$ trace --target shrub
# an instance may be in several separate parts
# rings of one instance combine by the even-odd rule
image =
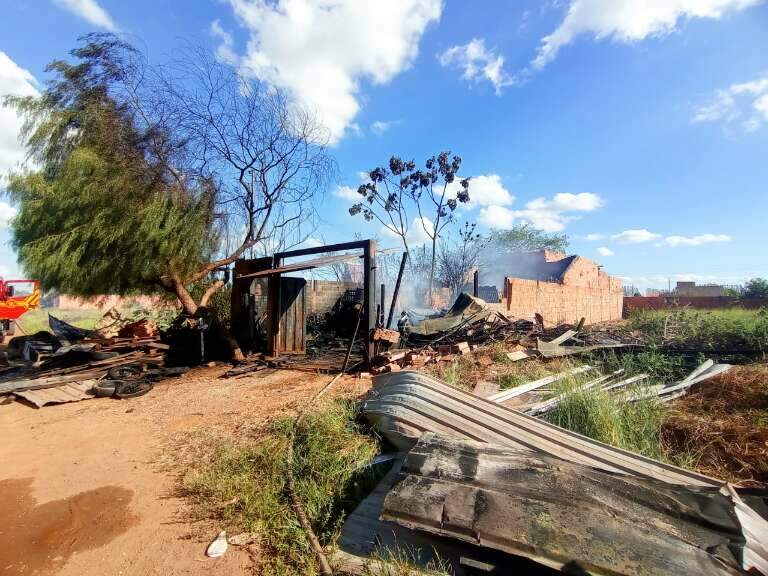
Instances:
[[[190,499],[199,518],[216,519],[231,531],[256,533],[261,549],[261,573],[308,575],[316,573],[315,559],[307,543],[306,537],[285,498],[287,469],[286,452],[295,420],[282,418],[273,424],[266,435],[236,444],[218,439],[208,458],[187,472],[183,479],[183,490]],[[337,535],[346,511],[356,504],[362,494],[374,481],[373,472],[364,466],[379,452],[378,442],[371,436],[365,434],[356,423],[356,414],[352,404],[338,401],[306,415],[296,430],[294,447],[295,457],[292,464],[296,491],[320,540],[325,544],[332,542]]]

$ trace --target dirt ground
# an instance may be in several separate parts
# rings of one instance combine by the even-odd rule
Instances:
[[[331,376],[278,370],[230,380],[217,378],[226,368],[203,368],[157,385],[148,395],[130,400],[95,399],[37,409],[15,401],[0,407],[0,576],[23,575],[99,576],[112,575],[237,575],[251,573],[251,560],[246,552],[232,545],[223,557],[209,560],[203,553],[218,528],[190,523],[185,502],[177,496],[178,478],[163,463],[179,434],[197,429],[213,429],[236,434],[240,426],[257,427],[307,401]],[[345,377],[334,387],[334,394],[356,395],[365,392],[371,381]]]

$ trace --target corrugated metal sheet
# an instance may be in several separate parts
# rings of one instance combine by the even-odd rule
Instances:
[[[606,471],[628,474],[660,480],[673,484],[699,486],[723,486],[721,481],[611,446],[561,428],[450,386],[434,378],[415,371],[401,371],[377,376],[373,387],[362,407],[365,416],[381,433],[402,450],[408,450],[414,445],[423,432],[430,431],[456,437],[539,451],[573,462],[599,468]]]
[[[381,518],[406,527],[529,558],[556,569],[570,573],[621,576],[643,576],[653,574],[719,576],[739,574],[745,544],[731,499],[716,488],[678,486],[631,476],[611,474],[535,452],[446,437],[426,433],[406,457],[398,481],[386,497]]]
[[[93,386],[97,380],[84,380],[86,381],[68,383],[61,386],[34,390],[19,391],[14,393],[14,395],[22,398],[40,408],[48,404],[53,404],[73,402],[89,399],[95,397],[87,393]]]

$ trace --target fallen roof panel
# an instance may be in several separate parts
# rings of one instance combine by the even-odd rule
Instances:
[[[385,499],[382,518],[402,526],[530,558],[545,565],[571,573],[622,576],[656,574],[718,576],[739,574],[745,547],[740,524],[734,512],[732,499],[715,488],[675,486],[654,480],[611,474],[591,467],[570,463],[539,453],[425,433],[407,456],[398,480]]]
[[[430,431],[461,438],[539,451],[573,462],[599,468],[605,471],[628,474],[660,480],[673,484],[722,487],[722,481],[599,442],[450,386],[428,375],[414,371],[402,371],[379,375],[362,406],[362,413],[385,437],[402,450],[409,450],[424,432]]]
[[[18,391],[14,392],[15,396],[20,397],[40,408],[48,404],[53,404],[73,402],[94,398],[94,396],[87,393],[93,386],[97,380],[84,380],[84,381],[68,383],[60,386],[43,389]]]

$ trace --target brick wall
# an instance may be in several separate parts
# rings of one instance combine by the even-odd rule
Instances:
[[[305,290],[306,314],[322,314],[330,311],[342,295],[349,289],[362,288],[361,284],[354,282],[341,282],[325,280],[308,280]],[[268,294],[266,278],[256,278],[251,287],[251,292],[255,297],[256,308],[265,312],[267,305],[267,298]]]
[[[535,313],[543,315],[545,326],[553,326],[565,323],[574,323],[584,316],[587,324],[622,319],[623,294],[620,281],[601,273],[605,279],[593,273],[593,278],[588,279],[583,275],[579,281],[579,285],[512,278],[506,279],[505,297],[502,302],[502,310],[512,317],[532,320]],[[574,271],[578,277],[579,268]]]
[[[319,314],[329,312],[345,292],[350,289],[362,288],[361,283],[351,282],[342,282],[321,280],[308,281],[306,289],[307,307],[307,312]]]

